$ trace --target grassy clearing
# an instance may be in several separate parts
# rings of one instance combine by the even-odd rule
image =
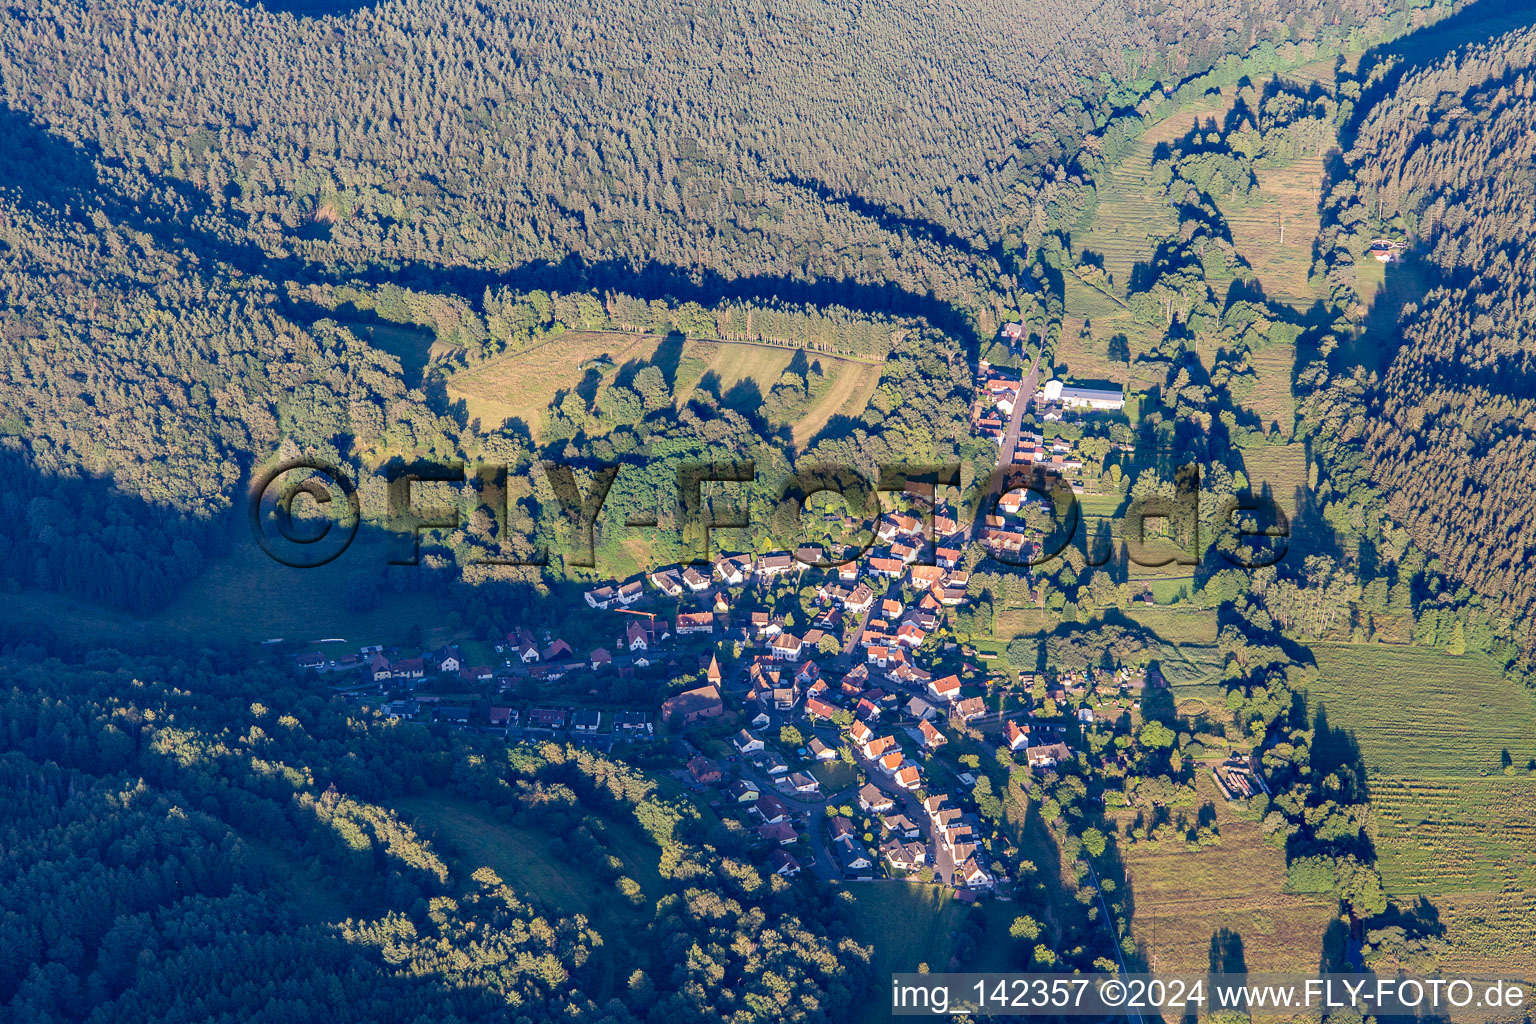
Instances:
[[[1291,436],[1294,430],[1295,404],[1292,383],[1295,360],[1295,350],[1292,344],[1275,344],[1250,352],[1249,362],[1257,377],[1251,384],[1234,388],[1234,396],[1238,402],[1256,415],[1267,431],[1277,426],[1283,436]]]
[[[424,645],[440,644],[458,638],[460,632],[448,626],[453,614],[436,599],[380,589],[378,605],[364,613],[347,607],[346,594],[356,569],[378,572],[399,550],[382,539],[362,533],[344,555],[323,567],[301,570],[281,565],[259,550],[243,525],[236,524],[229,554],[210,562],[167,607],[142,618],[117,609],[58,594],[31,590],[0,594],[0,612],[11,622],[29,622],[59,630],[67,624],[68,636],[77,641],[94,640],[108,645],[127,634],[195,643],[208,641],[257,643],[274,638],[303,643],[338,637],[348,642],[326,646],[342,653],[369,643],[396,643],[416,624],[422,628]]]
[[[1313,245],[1320,228],[1318,209],[1323,177],[1322,155],[1300,157],[1283,166],[1257,170],[1258,189],[1243,202],[1218,199],[1218,205],[1228,223],[1236,249],[1253,268],[1268,298],[1303,309],[1325,296],[1309,279]]]
[[[1244,472],[1253,491],[1257,493],[1267,484],[1276,501],[1288,516],[1294,517],[1298,506],[1298,496],[1305,494],[1307,485],[1307,459],[1305,445],[1293,443],[1285,445],[1263,445],[1245,449],[1243,453]]]
[[[630,361],[651,359],[662,339],[656,336],[609,332],[568,332],[528,350],[495,358],[474,369],[453,376],[446,387],[451,400],[464,400],[470,419],[479,421],[483,429],[492,429],[509,420],[520,420],[536,437],[545,412],[558,393],[574,388],[585,377],[584,362],[606,355],[616,367]]]
[[[1155,633],[1163,640],[1178,644],[1215,644],[1218,634],[1218,623],[1215,611],[1151,606],[1134,606],[1126,613],[1129,618]]]
[[[953,944],[950,933],[961,928],[966,907],[953,899],[951,891],[937,885],[891,880],[852,885],[847,890],[853,897],[853,933],[857,941],[874,947],[872,975],[878,991],[892,973],[916,971],[922,963],[935,972],[947,970]],[[866,1022],[889,1020],[889,1008],[873,998],[867,1001],[863,1015],[857,1019]]]
[[[593,999],[604,999],[641,958],[630,940],[649,912],[645,907],[632,908],[580,858],[553,854],[549,834],[541,829],[513,826],[473,803],[453,796],[435,795],[397,800],[396,808],[430,837],[435,847],[452,857],[458,882],[468,884],[469,875],[480,866],[489,866],[508,884],[531,899],[563,915],[585,914],[605,940],[595,964]],[[624,862],[623,873],[639,883],[648,900],[655,901],[665,886],[657,870],[659,851],[628,823],[603,819],[602,835],[609,850]]]
[[[337,319],[338,324],[346,328],[355,336],[366,341],[372,346],[395,356],[401,361],[403,378],[414,386],[419,385],[422,373],[434,351],[435,339],[434,333],[428,329],[384,322]]]
[[[295,911],[305,923],[315,925],[338,924],[352,917],[362,916],[361,912],[354,912],[338,894],[332,880],[327,878],[315,861],[302,862],[288,853],[260,839],[242,832],[241,837],[253,859],[262,866],[273,885],[291,895]]]
[[[211,563],[164,609],[149,620],[151,627],[191,636],[257,641],[270,638],[305,641],[339,637],[359,643],[397,642],[414,624],[429,632],[448,617],[438,601],[415,594],[399,594],[381,586],[377,605],[368,612],[355,611],[346,603],[352,575],[360,569],[379,574],[389,558],[400,556],[400,545],[364,530],[337,560],[315,569],[297,570],[272,560],[256,546],[248,532],[237,525],[229,554]]]
[[[797,350],[757,344],[699,341],[690,341],[684,344],[683,358],[702,360],[706,368],[701,377],[691,381],[679,379],[675,385],[680,399],[702,384],[724,397],[733,389],[744,383],[754,385],[761,394],[766,394],[793,360]]]
[[[826,393],[793,423],[793,436],[796,444],[803,447],[819,433],[834,416],[858,417],[863,413],[880,380],[883,366],[840,360],[828,361],[828,357],[820,356],[823,368],[832,374],[832,382]]]
[[[1157,144],[1169,143],[1188,132],[1198,119],[1221,115],[1236,95],[1233,90],[1231,96],[1207,97],[1189,105],[1152,126],[1098,182],[1099,207],[1090,227],[1076,239],[1078,245],[1102,256],[1104,269],[1117,296],[1125,297],[1135,263],[1150,261],[1157,239],[1178,233],[1177,218],[1149,176],[1153,157]]]
[[[1332,900],[1285,894],[1286,870],[1284,851],[1265,844],[1258,824],[1237,816],[1216,791],[1208,775],[1202,773],[1197,784],[1202,798],[1214,802],[1221,844],[1192,853],[1182,842],[1127,847],[1125,856],[1135,907],[1133,932],[1154,971],[1205,971],[1209,966],[1210,941],[1224,927],[1242,936],[1247,968],[1251,971],[1315,971],[1325,930],[1334,915]]]
[[[513,419],[522,422],[537,439],[547,410],[559,394],[575,388],[593,371],[580,368],[589,361],[605,355],[613,365],[595,371],[605,381],[626,364],[656,359],[663,340],[656,336],[606,332],[570,332],[527,351],[505,355],[451,378],[447,386],[450,399],[464,402],[469,417],[488,429]],[[688,401],[700,388],[721,399],[727,406],[746,412],[759,412],[764,397],[800,353],[797,349],[756,343],[689,340],[682,344],[673,385],[679,403]],[[825,393],[792,422],[775,425],[792,427],[797,444],[807,443],[836,415],[858,416],[864,410],[879,380],[883,364],[807,352],[804,357],[813,365],[819,363],[831,382]]]

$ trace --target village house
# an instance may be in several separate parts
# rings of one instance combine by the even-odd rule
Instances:
[[[954,703],[952,710],[952,715],[957,717],[964,722],[968,722],[985,714],[985,703],[982,697],[969,697]]]
[[[957,675],[949,675],[942,678],[931,681],[927,688],[931,696],[936,700],[948,703],[954,701],[960,693],[961,683]]]
[[[765,747],[763,740],[750,734],[746,730],[741,730],[732,739],[733,745],[740,754],[763,751]]]
[[[591,667],[594,671],[609,667],[612,663],[612,655],[607,649],[599,647],[594,649],[591,653],[589,659]]]
[[[849,727],[849,736],[855,744],[862,746],[870,742],[874,737],[873,731],[869,725],[861,721],[856,720]]]
[[[925,719],[919,721],[918,728],[923,746],[931,751],[947,743],[947,738],[929,721]]]
[[[792,662],[799,661],[804,644],[800,638],[786,632],[773,637],[770,643],[770,649],[773,656],[780,659]]]
[[[573,730],[578,733],[588,734],[595,733],[599,730],[601,719],[601,712],[594,710],[581,710],[573,713],[571,720]]]
[[[785,850],[780,848],[771,851],[768,860],[769,869],[776,875],[787,877],[792,877],[800,872],[801,868],[799,862]]]
[[[1059,763],[1072,757],[1072,752],[1065,744],[1059,742],[1028,747],[1026,751],[1026,760],[1029,767],[1038,769],[1055,767]]]
[[[811,775],[801,772],[796,772],[789,775],[788,783],[795,792],[803,796],[815,796],[820,794],[820,783]]]
[[[891,736],[876,737],[861,745],[861,751],[865,757],[871,760],[875,760],[883,758],[896,747],[896,739]],[[900,756],[898,751],[896,764],[900,764]],[[894,770],[894,764],[887,771]]]
[[[728,793],[739,803],[748,804],[753,803],[759,799],[760,792],[756,784],[744,777],[733,782],[728,789]]]
[[[816,698],[808,698],[805,702],[805,712],[810,718],[829,721],[833,720],[838,710],[824,701]],[[820,742],[814,740],[811,742]]]
[[[926,848],[919,843],[904,843],[893,837],[881,846],[881,853],[894,870],[913,870],[926,863],[927,853]]]
[[[584,593],[584,598],[589,607],[599,610],[607,610],[615,602],[617,594],[615,586],[607,585]]]
[[[623,710],[615,712],[613,726],[616,733],[641,733],[650,734],[654,731],[648,716],[645,712],[637,710]]]
[[[892,809],[895,805],[894,799],[873,785],[867,783],[858,790],[858,798],[859,806],[867,813],[880,813]]]
[[[908,790],[915,790],[921,787],[921,778],[919,769],[914,765],[907,764],[894,773],[894,780],[898,786]]]
[[[676,618],[676,631],[679,636],[684,636],[699,633],[713,634],[714,629],[714,618],[712,613],[706,612],[696,613],[679,613]]]
[[[702,784],[711,785],[718,784],[722,780],[723,775],[719,767],[715,762],[704,756],[699,755],[690,759],[687,765],[688,770],[695,780]]]
[[[674,598],[681,596],[684,590],[680,572],[675,568],[669,568],[652,573],[649,577],[652,584],[666,596]]]
[[[933,706],[922,698],[914,696],[904,704],[904,710],[907,715],[918,720],[923,720],[932,717],[935,713]]]
[[[850,591],[842,606],[852,614],[859,615],[871,606],[875,598],[874,591],[866,584],[860,583]]]
[[[664,701],[662,705],[662,720],[668,722],[680,717],[682,725],[688,725],[703,719],[717,717],[724,713],[724,707],[718,688],[712,684],[682,692]]]
[[[765,555],[759,560],[756,571],[759,576],[766,578],[772,578],[794,572],[797,564],[791,554],[784,552]]]
[[[683,583],[691,592],[698,593],[708,589],[712,583],[709,576],[695,567],[689,566],[682,571],[681,578]]]
[[[753,560],[751,555],[741,555],[727,556],[723,555],[715,560],[713,568],[716,575],[726,584],[730,586],[740,586],[749,580],[753,574]]]
[[[818,737],[812,737],[807,743],[807,750],[814,760],[822,762],[836,760],[838,755],[836,750],[828,746]]]
[[[420,711],[420,704],[413,700],[396,700],[384,704],[380,710],[383,715],[393,721],[406,720],[413,720]]]
[[[921,835],[919,827],[903,814],[886,815],[882,820],[882,826],[885,830],[902,839],[915,839]]]
[[[753,765],[770,776],[782,775],[788,772],[788,765],[775,749],[765,747],[761,750],[748,753],[749,759]]]
[[[762,794],[753,806],[753,810],[761,819],[765,823],[769,824],[787,821],[789,817],[789,811],[786,805],[776,797],[771,794]]]
[[[529,712],[529,725],[536,728],[560,729],[565,727],[567,713],[565,709],[535,708]]]
[[[849,836],[845,836],[834,841],[834,849],[843,869],[845,877],[856,879],[869,877],[872,863],[864,849]]]
[[[1022,727],[1010,719],[1004,726],[1004,736],[1011,752],[1016,752],[1029,746],[1030,732],[1028,724]]]
[[[780,846],[793,844],[798,838],[798,834],[792,824],[787,821],[757,826],[755,831],[759,838],[765,842]]]
[[[633,604],[643,596],[643,580],[634,580],[618,587],[615,594],[615,598],[619,604],[626,607]]]
[[[644,651],[648,650],[650,639],[648,632],[642,624],[636,621],[631,621],[626,628],[625,637],[625,646],[628,651]]]

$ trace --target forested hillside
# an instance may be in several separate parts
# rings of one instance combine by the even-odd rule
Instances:
[[[642,772],[594,753],[553,743],[515,747],[365,715],[309,693],[278,672],[212,653],[196,662],[92,656],[89,663],[50,660],[41,646],[7,642],[0,662],[10,683],[0,700],[0,1021],[125,1020],[553,1020],[592,1021],[836,1020],[864,985],[868,950],[851,941],[832,908],[809,904],[789,883],[742,860],[745,839],[708,828],[692,805],[666,800]],[[397,808],[424,794],[438,805],[460,799],[491,823],[541,837],[540,856],[558,863],[557,841],[590,913],[565,913],[526,877],[501,877],[480,858],[449,855]],[[636,836],[619,856],[614,835]],[[647,893],[631,876],[654,879]]]
[[[1530,298],[1536,279],[1536,31],[1523,30],[1471,47],[1405,79],[1364,114],[1326,203],[1335,226],[1327,256],[1329,277],[1337,292],[1360,311],[1370,296],[1357,296],[1357,263],[1373,238],[1406,241],[1409,261],[1385,267],[1389,285],[1401,275],[1420,274],[1422,296],[1399,311],[1400,346],[1379,375],[1347,367],[1317,408],[1347,447],[1338,456],[1346,465],[1359,458],[1359,470],[1385,498],[1385,509],[1454,575],[1516,614],[1530,608],[1536,589],[1529,556],[1536,543],[1536,517],[1527,498],[1536,480],[1536,386],[1532,383],[1533,339],[1536,329]]]

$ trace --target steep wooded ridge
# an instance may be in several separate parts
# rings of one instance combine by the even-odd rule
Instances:
[[[95,150],[120,172],[120,188],[194,230],[331,266],[412,265],[507,268],[570,257],[743,276],[876,283],[956,302],[977,294],[977,248],[997,244],[1041,166],[1075,148],[1113,79],[1178,80],[1265,38],[1338,36],[1396,6],[1383,0],[1154,5],[1077,0],[856,6],[789,0],[745,8],[639,8],[603,0],[568,3],[508,0],[476,5],[410,0],[361,9],[346,17],[307,19],[231,3],[25,3],[8,8],[0,64],[5,102]]]
[[[1379,380],[1369,379],[1360,394],[1360,417],[1343,426],[1343,439],[1361,445],[1364,469],[1386,497],[1386,508],[1451,574],[1519,615],[1536,599],[1536,574],[1529,568],[1536,530],[1531,498],[1536,479],[1536,391],[1532,376],[1536,319],[1536,92],[1536,31],[1526,30],[1464,49],[1433,67],[1409,77],[1362,119],[1346,172],[1329,198],[1331,216],[1353,234],[1333,252],[1333,279],[1346,284],[1353,274],[1353,258],[1377,232],[1410,240],[1409,262],[1387,266],[1389,284],[1397,273],[1422,272],[1428,291],[1400,314],[1401,347]]]
[[[1050,3],[929,6],[899,1],[856,11],[802,0],[743,10],[645,11],[617,4],[391,2],[317,20],[235,3],[63,4],[26,0],[0,9],[0,437],[20,468],[0,534],[4,578],[141,609],[162,603],[203,564],[198,518],[229,507],[249,466],[286,450],[446,457],[475,442],[386,355],[287,300],[291,285],[400,279],[445,314],[427,318],[442,341],[462,311],[491,332],[530,287],[558,289],[549,321],[580,329],[604,287],[655,300],[680,282],[709,304],[743,280],[748,299],[841,306],[878,328],[892,307],[992,329],[996,313],[1020,300],[998,295],[997,241],[1020,224],[1041,232],[1041,176],[1060,178],[1076,143],[1123,105],[1275,34],[1334,45],[1395,5],[1379,0],[1194,5],[1194,9],[1057,0]],[[856,428],[872,434],[901,419],[888,404]],[[111,482],[94,492],[65,479],[79,473]]]

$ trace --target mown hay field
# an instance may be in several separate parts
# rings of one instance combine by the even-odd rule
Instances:
[[[1248,971],[1315,971],[1321,953],[1323,933],[1334,916],[1333,900],[1285,893],[1286,867],[1284,850],[1265,843],[1258,823],[1238,816],[1219,794],[1205,771],[1196,783],[1202,801],[1214,802],[1220,845],[1191,852],[1183,841],[1122,846],[1134,903],[1132,931],[1154,971],[1203,972],[1208,969],[1211,938],[1225,928],[1241,936]]]
[[[1325,710],[1331,727],[1348,729],[1356,738],[1368,771],[1372,811],[1371,831],[1386,890],[1395,899],[1426,898],[1435,908],[1451,949],[1440,959],[1445,970],[1493,971],[1536,970],[1536,774],[1526,768],[1536,752],[1536,702],[1527,690],[1503,678],[1496,665],[1471,655],[1458,658],[1423,649],[1322,643],[1313,647],[1321,674],[1308,696]],[[1510,775],[1503,769],[1504,751],[1509,751]]]
[[[1307,458],[1305,445],[1298,443],[1282,445],[1259,445],[1245,449],[1243,453],[1244,473],[1248,479],[1251,490],[1257,495],[1267,485],[1274,499],[1288,516],[1295,517],[1298,505],[1298,496],[1305,496],[1307,484]]]
[[[1251,382],[1241,382],[1233,387],[1233,395],[1242,406],[1255,414],[1267,432],[1277,428],[1282,436],[1289,437],[1294,433],[1295,403],[1292,387],[1295,359],[1295,346],[1288,344],[1273,344],[1250,352],[1249,362],[1257,378]]]
[[[1353,732],[1368,770],[1384,776],[1441,777],[1478,777],[1501,774],[1503,750],[1520,766],[1536,755],[1536,702],[1529,692],[1507,681],[1492,662],[1475,656],[1452,657],[1429,649],[1394,646],[1319,643],[1312,646],[1319,676],[1308,688],[1309,701],[1325,710],[1330,726]]]
[[[496,357],[475,368],[452,376],[446,387],[451,400],[463,400],[471,420],[479,420],[482,429],[492,429],[510,420],[520,420],[536,438],[546,411],[559,393],[574,388],[585,377],[584,363],[605,355],[616,367],[630,361],[651,359],[662,340],[659,336],[604,332],[568,332],[529,349]]]
[[[1259,187],[1241,203],[1218,197],[1218,206],[1227,220],[1235,247],[1253,269],[1267,297],[1302,310],[1324,297],[1324,293],[1309,279],[1313,246],[1321,227],[1318,209],[1323,179],[1323,161],[1320,153],[1297,158],[1282,166],[1259,168],[1255,173]]]

